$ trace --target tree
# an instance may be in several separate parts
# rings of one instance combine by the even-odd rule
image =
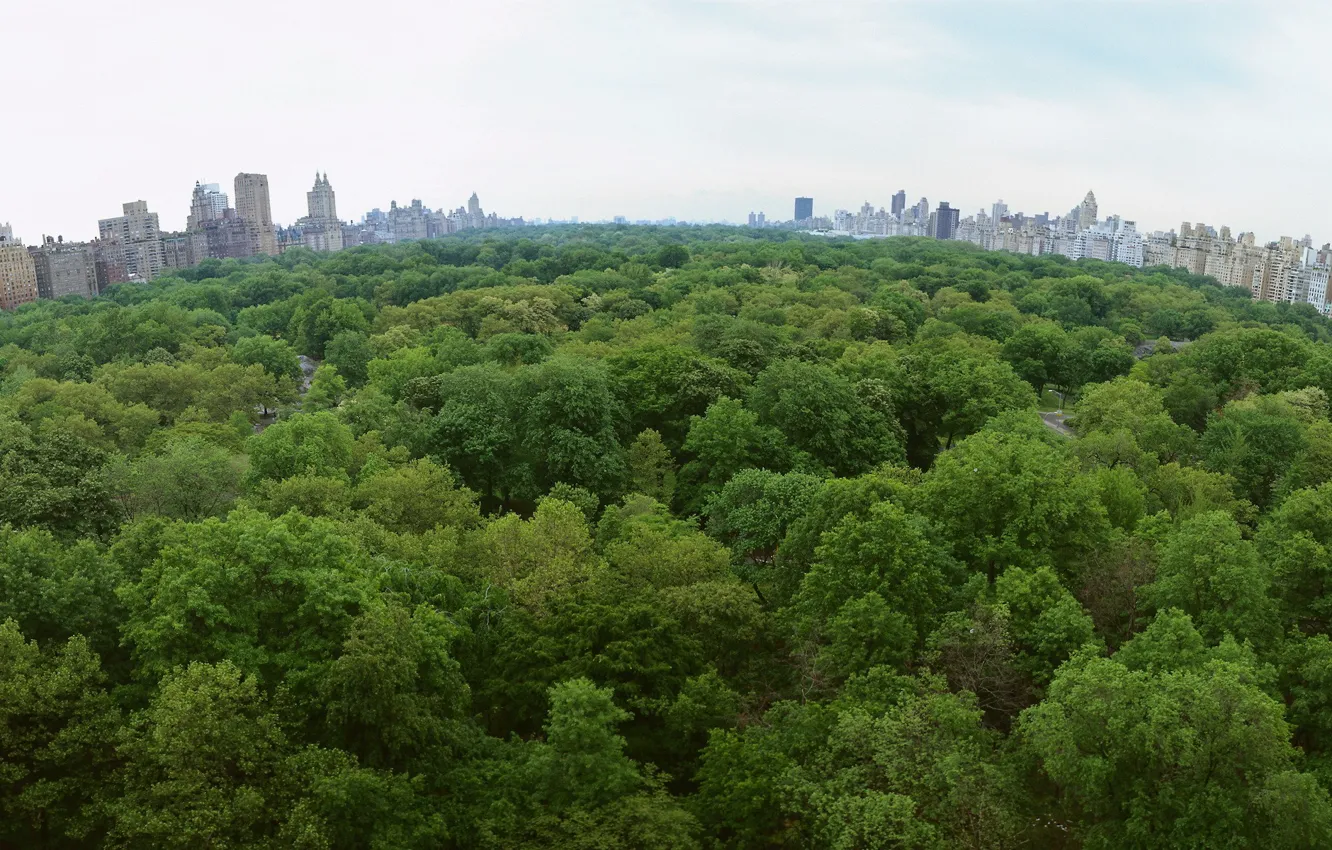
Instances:
[[[717,494],[708,499],[703,510],[709,534],[724,543],[732,550],[738,570],[757,581],[772,563],[776,550],[790,523],[802,516],[813,494],[822,482],[817,477],[799,473],[778,473],[757,469],[746,469],[734,475]]]
[[[253,676],[246,676],[228,660],[215,665],[194,663],[169,677],[147,710],[137,718],[129,738],[121,745],[123,795],[112,804],[112,842],[148,847],[229,846],[273,846],[281,824],[292,817],[290,791],[282,786],[278,767],[289,746],[276,715],[269,710]]]
[[[470,692],[448,647],[460,634],[441,613],[424,604],[413,610],[392,602],[371,604],[351,625],[341,654],[328,668],[327,676],[322,682],[327,743],[354,754],[363,766],[401,770],[429,768],[433,752],[457,736],[453,728],[469,705]]]
[[[102,794],[114,761],[115,740],[120,721],[118,708],[105,688],[106,679],[97,657],[83,637],[72,637],[61,646],[51,642],[52,651],[40,653],[37,642],[26,642],[16,623],[12,619],[0,621],[0,810],[0,842],[13,847],[76,847],[102,830],[94,800]]]
[[[1063,820],[1083,846],[1137,848],[1228,846],[1303,847],[1332,841],[1332,812],[1326,791],[1295,769],[1297,753],[1291,745],[1281,705],[1256,684],[1254,662],[1232,643],[1183,657],[1172,647],[1175,634],[1201,644],[1184,615],[1167,611],[1112,659],[1082,652],[1058,670],[1045,701],[1023,713],[1019,732],[1060,794],[1052,815]],[[1143,660],[1159,657],[1165,666],[1143,666]]]
[[[299,474],[316,475],[345,474],[352,464],[352,432],[331,413],[321,413],[300,414],[276,423],[251,439],[248,444],[250,460],[250,481],[255,482],[265,480],[279,481]]]
[[[658,432],[648,429],[638,435],[627,451],[627,461],[629,469],[629,486],[631,491],[652,497],[662,504],[671,505],[675,491],[676,469],[671,452],[664,444]]]
[[[347,393],[347,384],[334,366],[326,363],[319,366],[314,373],[309,387],[302,401],[302,409],[311,413],[337,408]]]
[[[354,388],[363,385],[368,378],[368,364],[373,356],[373,352],[364,333],[357,331],[342,331],[332,337],[325,348],[325,363],[337,369],[338,373],[345,378],[350,386]]]
[[[400,467],[382,469],[363,474],[354,491],[353,504],[371,518],[393,531],[421,534],[439,526],[466,528],[479,524],[480,518],[476,503],[476,495],[464,487],[459,487],[450,471],[425,458]]]
[[[760,374],[750,395],[749,406],[757,414],[761,423],[778,428],[794,446],[839,475],[853,475],[866,471],[879,463],[903,460],[902,438],[899,426],[884,411],[865,403],[850,383],[828,367],[795,360],[783,360],[770,366]]]
[[[1261,508],[1267,506],[1279,481],[1291,468],[1292,464],[1306,449],[1305,427],[1297,413],[1279,399],[1264,397],[1231,402],[1227,405],[1222,414],[1211,419],[1199,445],[1205,466],[1212,471],[1230,475],[1239,484],[1239,494]]]
[[[20,423],[0,420],[0,479],[5,483],[0,489],[0,521],[20,526],[42,527],[64,537],[105,535],[114,527],[115,515],[104,468],[106,454],[64,428],[56,427],[35,434]]]
[[[531,498],[560,482],[584,487],[603,496],[614,493],[623,485],[626,469],[618,435],[624,424],[624,412],[615,395],[607,371],[598,364],[570,358],[553,358],[535,366],[525,367],[518,373],[519,393],[522,399],[519,420],[521,435],[518,462],[532,471],[536,492],[529,493]]]
[[[1038,396],[1042,395],[1047,385],[1052,384],[1065,389],[1073,389],[1069,386],[1067,366],[1071,349],[1071,345],[1063,328],[1052,322],[1040,322],[1025,324],[1003,342],[1003,356],[1012,366],[1017,375],[1035,388]]]
[[[1102,546],[1109,528],[1106,513],[1088,479],[1078,474],[1075,465],[1062,448],[1021,434],[1005,434],[991,431],[973,435],[940,457],[921,485],[922,510],[937,522],[947,539],[952,540],[954,553],[969,566],[986,574],[991,582],[1008,566],[1030,567],[1067,564],[1081,553]]]
[[[790,452],[780,432],[776,428],[759,424],[758,416],[735,399],[722,399],[710,406],[705,415],[692,417],[689,432],[683,448],[696,458],[686,464],[681,474],[682,483],[689,489],[690,504],[700,507],[709,494],[717,491],[736,473],[745,468],[755,468],[784,471],[791,467]]]
[[[988,419],[1005,411],[1033,408],[1033,389],[1014,373],[1011,367],[988,352],[961,341],[938,339],[916,344],[901,360],[906,373],[905,394],[901,406],[907,437],[907,455],[913,466],[927,468],[941,447],[950,448],[955,441],[980,429]]]
[[[258,364],[263,367],[264,371],[276,378],[286,377],[296,381],[301,375],[301,368],[297,354],[286,341],[263,336],[252,336],[239,340],[233,348],[231,355],[234,361],[242,365]]]
[[[885,500],[871,507],[865,520],[850,514],[822,538],[823,542],[792,603],[803,633],[815,638],[846,604],[872,592],[884,600],[890,610],[905,618],[908,647],[929,632],[952,586],[960,582],[960,570],[924,520]]]
[[[663,268],[672,269],[681,267],[690,261],[691,257],[689,250],[683,245],[666,245],[659,250],[656,257],[657,264]]]
[[[1186,520],[1167,533],[1159,548],[1159,559],[1155,581],[1145,592],[1159,610],[1176,608],[1191,616],[1203,638],[1215,643],[1228,634],[1239,640],[1249,640],[1259,647],[1270,646],[1280,632],[1275,606],[1269,596],[1271,576],[1251,541],[1245,540],[1239,527],[1231,517],[1221,512],[1211,512]]]
[[[184,437],[170,443],[159,453],[141,456],[132,461],[124,461],[112,469],[111,480],[116,497],[127,519],[152,514],[195,522],[220,513],[239,495],[243,469],[242,460],[219,446],[198,437]]]

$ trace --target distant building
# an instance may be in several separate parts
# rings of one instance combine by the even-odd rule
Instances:
[[[891,214],[896,217],[900,216],[905,211],[906,205],[906,195],[905,190],[900,190],[892,196],[891,207]]]
[[[43,244],[29,249],[34,263],[39,298],[52,299],[75,295],[86,298],[95,297],[98,293],[96,262],[92,249],[85,245],[63,242],[62,238],[46,237]]]
[[[388,228],[390,241],[397,242],[422,240],[428,238],[428,232],[426,216],[427,212],[419,199],[414,199],[409,207],[400,207],[393,200],[388,215]],[[469,213],[469,217],[478,215],[480,207],[476,206],[477,213]],[[472,202],[476,202],[476,195],[472,194]]]
[[[933,236],[937,239],[944,240],[953,239],[958,230],[960,211],[950,207],[949,202],[941,202],[935,215]]]
[[[1095,226],[1098,220],[1098,206],[1094,193],[1089,191],[1077,211],[1077,230],[1086,230]]]
[[[34,262],[29,252],[12,234],[12,228],[7,224],[0,228],[0,310],[12,310],[23,304],[35,301],[38,296],[37,274]]]
[[[239,173],[234,181],[236,208],[236,217],[251,228],[252,249],[250,255],[276,256],[278,252],[276,244],[276,232],[271,213],[268,178],[264,174]]]
[[[99,234],[102,244],[100,261],[106,263],[110,269],[120,269],[124,280],[150,281],[160,275],[166,267],[165,257],[157,214],[148,211],[146,202],[140,200],[123,204],[123,216],[99,220]]]
[[[796,197],[794,205],[794,219],[797,223],[810,221],[814,218],[813,207],[813,199],[806,197]]]
[[[163,234],[162,239],[166,267],[176,269],[192,267],[207,257],[207,238],[201,233],[181,232]]]
[[[307,216],[297,222],[302,244],[314,251],[327,252],[341,251],[344,246],[344,237],[343,226],[337,216],[335,195],[326,173],[321,176],[317,173],[312,190],[307,193]]]
[[[202,184],[196,181],[191,200],[191,211],[187,219],[187,231],[202,232],[206,223],[223,219],[229,206],[228,196],[220,190],[218,184]]]
[[[479,228],[484,226],[484,213],[480,205],[478,195],[474,192],[468,200],[467,211],[472,223],[471,226],[475,228]]]

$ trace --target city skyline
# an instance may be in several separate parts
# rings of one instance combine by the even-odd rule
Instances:
[[[1114,203],[1150,230],[1197,218],[1241,222],[1265,238],[1328,229],[1324,196],[1332,168],[1322,151],[1331,120],[1320,107],[1332,94],[1320,47],[1332,10],[1309,2],[1115,3],[1070,5],[1055,16],[1037,4],[937,3],[846,4],[649,2],[613,8],[603,3],[459,5],[406,1],[394,15],[374,15],[349,2],[269,4],[237,0],[225,15],[149,0],[134,15],[73,0],[57,0],[8,12],[0,75],[11,80],[41,79],[43,94],[27,101],[29,121],[6,137],[6,176],[0,212],[30,242],[47,233],[86,240],[94,223],[130,199],[143,199],[174,227],[189,211],[178,186],[254,170],[270,176],[274,221],[290,224],[303,214],[308,175],[314,168],[337,176],[342,209],[360,211],[415,197],[436,203],[482,189],[494,207],[542,218],[740,220],[751,207],[780,218],[795,195],[831,199],[828,210],[918,184],[966,212],[997,196],[1030,211],[1089,185],[1114,188]],[[171,109],[138,109],[127,124],[122,97],[68,97],[98,80],[114,42],[136,45],[129,91]],[[215,83],[183,70],[227,51],[202,51],[198,32],[219,48],[240,45],[259,61],[230,63]],[[819,103],[813,118],[792,120],[808,102]]]

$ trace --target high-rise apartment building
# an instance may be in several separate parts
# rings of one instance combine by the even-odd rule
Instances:
[[[67,295],[76,295],[86,298],[95,297],[99,292],[97,280],[95,256],[90,246],[64,242],[60,239],[46,237],[43,244],[29,249],[34,263],[39,298],[48,299],[60,298]]]
[[[482,228],[485,224],[485,218],[483,210],[480,204],[478,195],[474,192],[468,200],[467,208],[467,212],[471,222],[471,227],[476,228]]]
[[[797,222],[805,222],[813,219],[813,199],[806,197],[796,197],[794,205],[794,220]]]
[[[102,249],[106,263],[122,269],[126,280],[149,281],[160,275],[165,267],[165,258],[157,214],[149,212],[145,201],[123,203],[123,216],[99,220],[99,236],[104,244]]]
[[[335,194],[325,172],[321,177],[317,172],[313,189],[307,193],[307,206],[309,219],[317,221],[337,221]]]
[[[1090,189],[1083,201],[1077,210],[1077,230],[1085,230],[1095,226],[1098,220],[1098,205],[1094,194]]]
[[[337,217],[335,195],[326,173],[321,176],[317,172],[313,190],[307,193],[307,217],[296,222],[301,234],[302,244],[312,250],[325,252],[338,251],[344,247],[343,229],[342,224]]]
[[[191,211],[187,219],[187,231],[200,233],[208,222],[222,221],[229,206],[229,199],[226,193],[221,192],[218,184],[202,184],[196,181],[191,200]]]
[[[10,310],[37,299],[38,293],[36,269],[31,255],[21,242],[13,237],[11,227],[6,224],[0,231],[0,310]]]
[[[393,201],[388,216],[389,240],[395,242],[422,240],[428,238],[426,211],[419,199],[414,199],[409,207],[400,207]],[[475,212],[469,210],[468,216],[474,223],[480,210],[479,204],[475,204]],[[478,197],[474,194],[468,206],[473,206]],[[473,224],[471,226],[476,227],[481,225]]]
[[[239,173],[234,180],[236,211],[237,218],[256,231],[252,234],[253,242],[253,254],[277,256],[276,232],[271,213],[268,178],[264,174]]]
[[[905,190],[900,190],[892,196],[891,209],[892,216],[899,216],[904,212],[906,205],[906,195]]]

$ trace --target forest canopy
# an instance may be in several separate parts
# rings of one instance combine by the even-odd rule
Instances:
[[[914,238],[851,241],[741,228],[536,227],[318,255],[300,248],[264,261],[212,261],[145,284],[120,284],[94,300],[43,301],[0,315],[0,848],[1303,848],[1332,845],[1332,325],[1310,307],[1268,303],[1177,270],[1015,255]]]

